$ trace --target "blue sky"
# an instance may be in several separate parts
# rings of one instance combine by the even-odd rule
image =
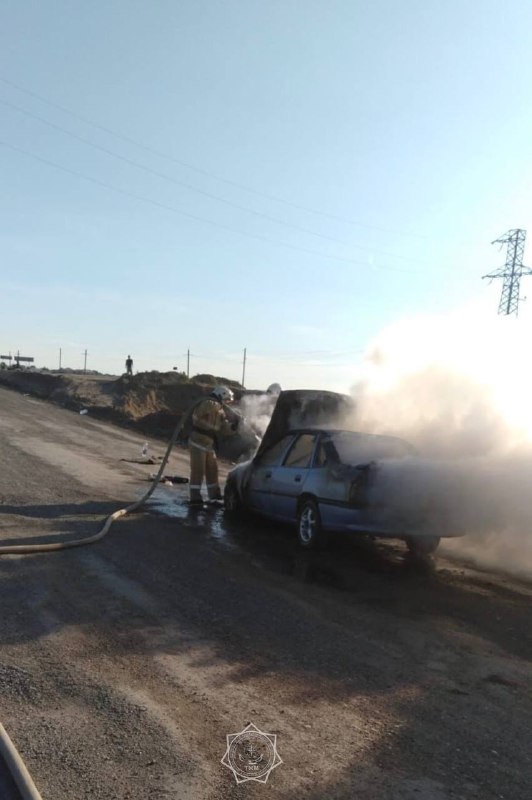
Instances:
[[[366,346],[385,326],[419,313],[439,314],[480,298],[495,315],[500,286],[489,287],[479,278],[503,263],[505,256],[489,243],[510,228],[529,228],[532,204],[530,87],[532,83],[532,5],[525,2],[426,0],[360,2],[356,0],[172,1],[102,0],[86,3],[4,0],[0,21],[0,239],[4,299],[0,324],[0,349],[34,354],[39,365],[55,366],[62,346],[63,364],[80,368],[87,347],[89,367],[117,372],[130,352],[138,369],[184,367],[186,348],[192,349],[191,371],[241,376],[242,348],[248,348],[247,384],[348,388]]]

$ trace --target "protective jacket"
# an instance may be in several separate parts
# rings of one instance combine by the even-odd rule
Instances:
[[[215,452],[216,437],[228,435],[234,432],[234,427],[227,419],[223,406],[218,400],[209,397],[199,402],[195,407],[192,414],[192,430],[189,439],[189,445],[208,452]]]

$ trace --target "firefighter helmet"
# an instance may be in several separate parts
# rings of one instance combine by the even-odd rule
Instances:
[[[222,403],[231,403],[234,399],[234,395],[232,391],[227,387],[223,385],[219,385],[212,390],[211,395]]]

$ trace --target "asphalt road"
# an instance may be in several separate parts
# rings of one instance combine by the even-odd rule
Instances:
[[[337,540],[325,556],[302,557],[289,531],[256,522],[227,524],[222,511],[188,512],[183,488],[162,486],[147,511],[117,522],[106,539],[91,547],[47,555],[0,558],[0,717],[26,762],[45,800],[211,800],[264,796],[275,799],[447,800],[462,798],[529,800],[532,787],[531,584],[503,575],[440,559],[420,564],[407,558],[402,546]],[[104,515],[142,495],[156,466],[136,465],[144,438],[6,390],[0,390],[0,538],[4,541],[38,541],[96,532]],[[266,787],[254,780],[237,785],[230,770],[222,765],[227,735],[240,732],[249,723],[276,737],[280,764],[271,773]],[[177,453],[168,468],[168,474],[186,473],[186,454]],[[151,452],[163,455],[163,444],[151,442]]]

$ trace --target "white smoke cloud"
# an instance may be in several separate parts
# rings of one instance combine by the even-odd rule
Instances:
[[[453,541],[451,548],[485,564],[532,575],[532,386],[529,351],[530,325],[514,318],[496,316],[492,309],[489,315],[468,307],[446,316],[405,320],[385,330],[371,346],[352,394],[357,404],[356,428],[364,430],[398,435],[417,446],[420,456],[384,465],[377,483],[376,494],[391,500],[391,517],[411,531],[424,530],[439,535],[462,535],[466,538]]]
[[[271,418],[277,397],[270,394],[264,393],[262,394],[252,394],[244,395],[239,403],[239,409],[248,423],[259,436],[263,436]]]

